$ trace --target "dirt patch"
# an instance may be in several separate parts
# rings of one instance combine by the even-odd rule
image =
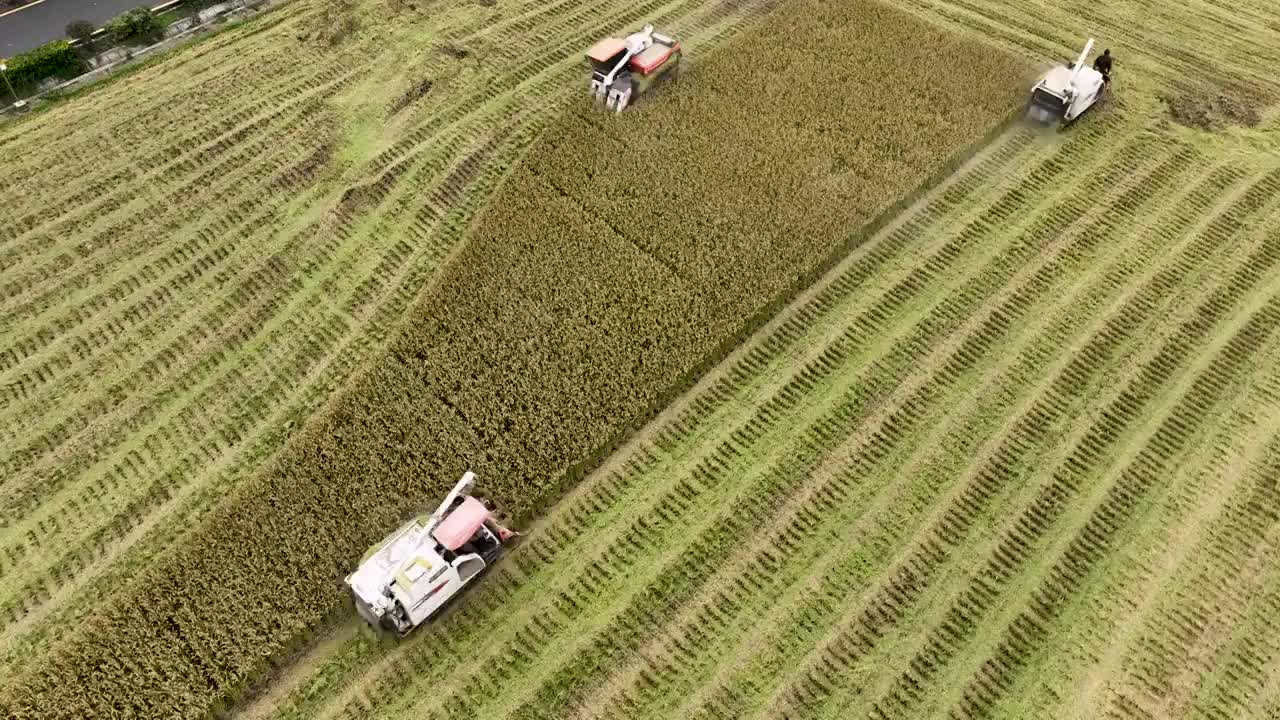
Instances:
[[[378,205],[386,196],[394,185],[407,170],[409,166],[408,161],[402,161],[390,167],[376,180],[350,186],[346,188],[337,204],[330,213],[330,220],[339,226],[348,225],[359,215]]]
[[[389,106],[387,113],[388,117],[393,116],[403,110],[411,104],[424,97],[429,93],[433,86],[433,81],[430,79],[423,79],[414,83],[408,90]]]
[[[441,52],[456,60],[460,60],[465,59],[471,55],[470,51],[465,48],[450,43],[441,47]]]
[[[1269,100],[1256,91],[1244,88],[1187,88],[1174,95],[1168,95],[1162,98],[1168,107],[1169,117],[1181,125],[1207,131],[1219,131],[1228,126],[1253,128],[1260,124]]]

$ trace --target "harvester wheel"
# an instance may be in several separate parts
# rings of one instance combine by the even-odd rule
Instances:
[[[612,89],[620,94],[617,97],[617,106],[613,108],[616,112],[622,112],[634,101],[636,96],[635,87],[632,76],[629,74],[621,75],[616,78]]]

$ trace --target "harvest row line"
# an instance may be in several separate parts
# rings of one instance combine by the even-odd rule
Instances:
[[[998,479],[1002,473],[1007,479],[1021,464],[1019,457],[1038,445],[1036,438],[1022,432],[1031,426],[1015,423],[1007,430],[1012,446],[1006,449],[984,452],[990,459],[988,468],[971,480],[965,491],[957,497],[951,509],[937,520],[936,530],[943,543],[924,542],[922,553],[913,560],[905,560],[902,567],[909,568],[909,577],[920,579],[933,570],[928,570],[929,557],[940,562],[939,548],[959,542],[972,525],[982,514],[983,503],[992,499],[1003,482]],[[1026,352],[1026,359],[1043,363],[1054,358],[1053,354],[1044,351],[1059,344],[1051,339],[1048,343],[1042,340]],[[903,578],[898,579],[908,584],[904,586],[897,580],[888,585],[889,598],[905,598],[900,587],[919,587]],[[1033,408],[1023,419],[1050,421],[1050,417]],[[1111,291],[1118,289],[1120,278],[1114,278],[1112,284],[1101,286]],[[804,684],[798,687],[802,697],[808,697]],[[1053,275],[1045,276],[1043,270],[1036,273],[1043,281]],[[1080,238],[1083,231],[1078,228],[1071,234]],[[1100,363],[1106,355],[1097,355],[1094,359]],[[1024,372],[1015,373],[1014,377],[1025,377]],[[943,473],[940,480],[953,476]],[[1077,374],[1076,379],[1084,382],[1084,377]],[[1056,404],[1047,409],[1053,411],[1058,409]],[[1070,256],[1071,251],[1067,250],[1063,260]],[[875,454],[882,455],[888,451],[880,450]],[[960,454],[957,459],[969,457],[965,454]],[[803,706],[795,697],[791,701]],[[1009,395],[1007,389],[1000,396]],[[1000,314],[993,313],[993,317],[999,318]]]
[[[62,349],[64,375],[46,366],[43,383],[17,382],[6,386],[13,399],[4,401],[6,420],[17,422],[14,411],[39,403],[45,411],[39,420],[53,434],[27,434],[27,452],[14,459],[28,469],[113,405],[113,400],[92,412],[93,403],[70,392],[85,383],[87,373],[97,374],[95,382],[102,383],[101,370],[111,367],[121,354],[129,352],[139,338],[148,338],[151,345],[145,357],[132,360],[142,366],[165,354],[164,340],[190,328],[179,317],[193,318],[199,310],[174,301],[176,294],[190,290],[213,296],[233,282],[244,262],[258,262],[259,247],[242,242],[264,229],[263,224],[276,211],[260,196],[243,198],[218,218],[212,218],[181,246],[164,248],[139,271],[146,283],[121,288],[120,300],[154,287],[142,301],[129,306],[124,313],[103,318],[106,323],[85,328],[69,340],[70,347]],[[266,164],[255,168],[255,172],[281,168],[288,162],[287,145],[284,156],[267,153]],[[38,358],[45,346],[57,350],[56,338],[48,337],[46,346],[30,344],[12,349],[10,356],[28,349]],[[226,189],[228,201],[236,201],[236,185]],[[98,385],[96,396],[109,398],[104,385]],[[312,121],[303,126],[319,130],[319,123]],[[78,407],[64,407],[71,400],[77,400]]]

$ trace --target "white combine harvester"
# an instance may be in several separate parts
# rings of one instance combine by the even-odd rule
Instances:
[[[1065,124],[1072,122],[1102,98],[1106,90],[1107,78],[1100,72],[1084,64],[1094,44],[1094,38],[1089,38],[1087,44],[1075,63],[1070,66],[1059,64],[1048,71],[1033,87],[1027,117],[1035,121],[1046,124],[1060,123]]]
[[[499,557],[507,540],[517,534],[494,522],[489,507],[469,494],[474,487],[475,475],[468,470],[431,516],[421,515],[407,522],[365,553],[356,570],[344,579],[352,593],[358,613],[373,627],[388,630],[402,637],[430,618],[445,604]]]
[[[590,92],[594,102],[612,112],[619,113],[628,107],[634,98],[647,92],[660,78],[677,73],[682,54],[681,47],[675,39],[655,32],[652,25],[647,24],[642,29],[623,38],[609,37],[602,39],[589,48],[586,55],[591,71]]]

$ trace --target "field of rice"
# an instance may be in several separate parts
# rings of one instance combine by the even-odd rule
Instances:
[[[925,718],[1280,718],[1280,150],[1280,10],[1258,0],[1157,6],[1108,0],[1077,8],[1031,0],[819,3],[813,0],[483,3],[297,1],[0,131],[0,192],[0,439],[0,708],[13,717],[98,717]],[[399,643],[373,636],[342,598],[340,578],[408,506],[427,503],[469,467],[527,531],[519,545],[440,619]],[[579,53],[597,37],[648,22],[683,41],[688,69],[619,118],[589,111]],[[1012,122],[1038,69],[1076,54],[1088,35],[1118,56],[1113,97],[1061,133]]]

